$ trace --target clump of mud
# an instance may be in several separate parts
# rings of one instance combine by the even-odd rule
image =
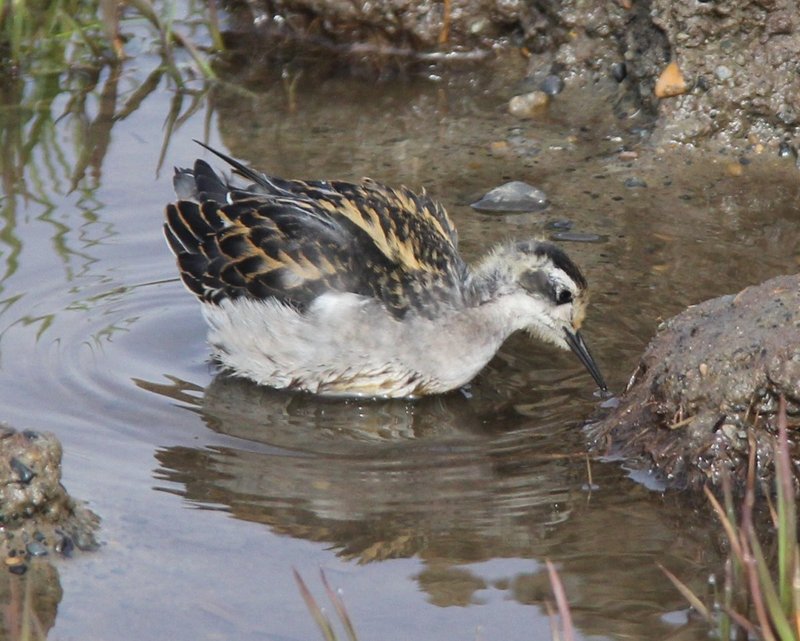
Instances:
[[[588,428],[595,449],[633,458],[662,473],[669,485],[679,487],[719,484],[724,474],[744,484],[750,450],[755,449],[758,480],[769,481],[773,475],[773,444],[777,429],[777,408],[780,395],[787,399],[790,446],[793,458],[800,456],[800,275],[778,277],[734,295],[720,297],[693,306],[665,323],[646,350],[616,410]]]
[[[61,483],[61,469],[62,447],[54,434],[29,431],[20,432],[7,427],[0,427],[0,556],[9,570],[18,574],[26,572],[30,559],[55,554],[69,556],[74,549],[92,549],[98,546],[94,535],[100,521],[95,514],[69,496]]]

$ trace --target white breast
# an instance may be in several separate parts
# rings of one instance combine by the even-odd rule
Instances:
[[[486,337],[486,324],[462,311],[431,320],[412,315],[398,321],[373,299],[347,293],[326,293],[316,299],[309,309],[302,313],[273,299],[261,300],[239,299],[223,301],[220,305],[204,304],[204,314],[210,326],[209,337],[216,360],[233,373],[269,387],[299,389],[330,395],[400,397],[446,391],[467,383],[493,356],[503,337]]]

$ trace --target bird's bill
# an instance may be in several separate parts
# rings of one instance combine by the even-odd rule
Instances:
[[[607,386],[602,375],[583,338],[578,331],[573,332],[569,329],[565,328],[566,341],[570,348],[574,352],[591,375],[602,391],[607,391]]]

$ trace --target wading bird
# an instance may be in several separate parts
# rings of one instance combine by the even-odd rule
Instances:
[[[287,180],[261,174],[222,153],[202,145],[234,167],[234,172],[252,183],[240,188],[222,179],[205,161],[197,159],[192,169],[176,169],[174,179],[178,201],[167,206],[164,230],[186,287],[201,301],[215,359],[230,373],[275,388],[301,390],[332,396],[411,397],[445,392],[466,384],[487,364],[510,334],[520,330],[563,349],[572,349],[603,391],[607,386],[579,331],[587,303],[587,283],[580,270],[558,246],[534,240],[503,243],[493,248],[475,267],[468,266],[458,253],[456,229],[442,206],[424,192],[417,194],[404,187],[392,188],[366,178],[360,183]]]

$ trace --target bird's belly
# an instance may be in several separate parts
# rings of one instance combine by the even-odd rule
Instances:
[[[461,357],[449,344],[442,353],[435,353],[429,332],[396,319],[374,302],[352,294],[338,294],[303,313],[272,300],[260,301],[241,299],[224,301],[221,305],[205,305],[204,312],[210,327],[209,338],[215,357],[222,366],[234,374],[274,388],[303,390],[330,396],[391,397],[411,397],[444,392],[467,383],[487,361],[491,354],[480,362]]]

